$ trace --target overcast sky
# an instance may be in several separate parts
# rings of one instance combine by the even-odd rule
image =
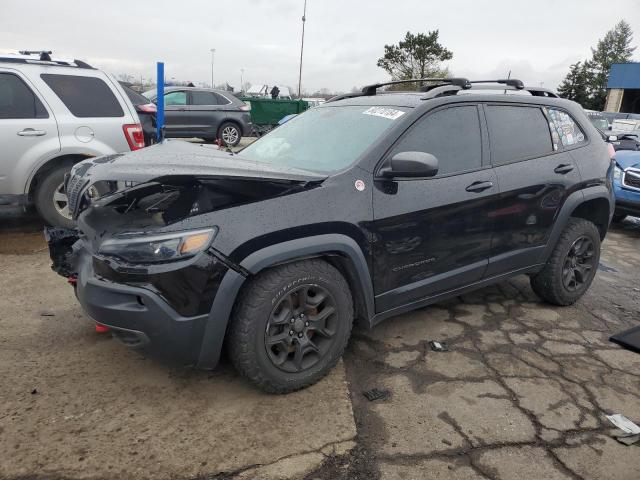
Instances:
[[[569,65],[590,55],[590,47],[623,17],[628,21],[636,34],[634,44],[640,44],[640,5],[638,0],[540,0],[527,2],[494,0],[431,1],[425,0],[308,0],[302,88],[309,92],[325,87],[335,91],[348,91],[353,87],[384,80],[389,76],[375,65],[386,44],[397,43],[408,30],[415,33],[438,29],[442,44],[453,52],[453,59],[446,64],[454,75],[474,78],[503,77],[512,69],[512,77],[522,79],[526,83],[555,88],[567,72]],[[279,84],[297,87],[303,0],[243,0],[229,1],[205,0],[162,1],[134,0],[2,0],[0,16],[0,53],[14,52],[20,49],[51,49],[55,55],[82,59],[113,74],[127,73],[148,78],[155,75],[155,61],[165,61],[166,77],[198,82],[211,82],[211,48],[215,48],[214,79],[216,85],[225,81],[236,87],[240,84],[240,68],[245,69],[244,80],[254,84]],[[640,59],[640,48],[634,56]]]

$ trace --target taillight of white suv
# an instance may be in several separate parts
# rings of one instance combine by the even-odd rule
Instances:
[[[126,139],[131,151],[139,149],[146,147],[145,146],[143,131],[141,124],[126,124],[122,127]]]

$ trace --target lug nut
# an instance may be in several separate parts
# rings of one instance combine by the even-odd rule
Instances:
[[[303,333],[299,333],[298,336],[300,338],[304,337],[303,336]]]
[[[292,330],[290,330],[289,333],[290,336],[293,336],[294,335],[294,331]]]
[[[300,316],[302,319],[304,317],[304,313],[301,313]]]
[[[305,326],[308,327],[309,326],[309,322],[305,322]]]
[[[291,318],[290,323],[294,324],[293,323],[295,322],[295,319],[293,318]]]

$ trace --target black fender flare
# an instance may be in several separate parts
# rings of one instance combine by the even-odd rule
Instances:
[[[322,254],[336,254],[344,256],[350,261],[355,270],[355,279],[363,295],[366,318],[372,318],[375,312],[373,287],[368,265],[362,250],[355,240],[343,234],[325,234],[290,240],[263,248],[247,256],[238,266],[254,275],[266,268],[300,258],[316,256]],[[215,297],[206,323],[197,364],[198,368],[214,368],[219,360],[227,327],[235,301],[247,277],[230,268],[223,278]]]
[[[615,203],[612,199],[612,192],[604,185],[595,185],[574,192],[569,195],[565,201],[558,214],[546,245],[538,260],[538,264],[545,264],[551,255],[562,232],[565,228],[569,219],[573,213],[582,203],[599,198],[607,200],[610,205],[610,212],[609,219],[610,221]]]

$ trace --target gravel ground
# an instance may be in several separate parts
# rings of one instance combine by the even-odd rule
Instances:
[[[0,478],[148,478],[469,479],[637,479],[640,468],[640,445],[625,446],[614,441],[605,413],[621,413],[640,424],[640,356],[609,343],[608,335],[640,323],[640,222],[632,218],[613,228],[605,241],[599,274],[587,295],[573,307],[557,308],[538,302],[524,276],[427,308],[391,319],[370,331],[356,327],[343,365],[312,389],[286,396],[269,396],[254,390],[225,363],[213,373],[197,372],[146,358],[93,331],[63,279],[50,272],[38,217],[0,210],[0,364],[5,375],[0,376]],[[372,388],[389,391],[388,398],[369,402],[361,393]],[[434,352],[429,348],[428,340],[446,341],[449,352]]]

